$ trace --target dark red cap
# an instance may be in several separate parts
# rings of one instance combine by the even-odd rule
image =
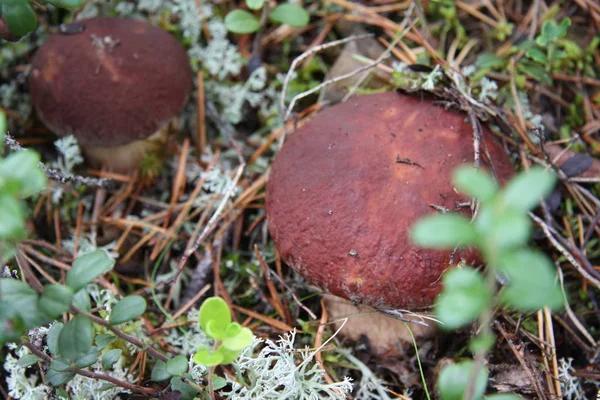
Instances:
[[[455,191],[451,182],[452,171],[456,166],[474,161],[472,126],[466,121],[466,114],[452,112],[434,104],[432,100],[391,93],[357,97],[323,111],[291,136],[273,162],[267,187],[266,209],[270,231],[282,258],[311,283],[346,299],[378,308],[415,309],[431,306],[440,290],[440,276],[449,267],[451,252],[417,248],[410,240],[409,233],[412,225],[425,215],[437,212],[431,204],[455,211],[457,203],[470,200]],[[514,171],[501,145],[484,129],[484,141],[501,181],[505,181]],[[466,250],[454,254],[455,263],[462,258],[471,263],[480,260],[474,251]],[[490,165],[482,150],[483,165]],[[466,208],[460,211],[470,216],[470,210]]]
[[[79,33],[58,33],[51,36],[39,49],[34,56],[30,78],[32,101],[38,116],[53,132],[61,136],[74,135],[83,146],[117,146],[149,137],[165,125],[182,110],[192,89],[192,73],[186,51],[171,34],[144,21],[130,19],[101,17],[78,22],[86,27]]]

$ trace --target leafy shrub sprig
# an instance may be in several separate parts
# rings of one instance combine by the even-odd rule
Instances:
[[[556,177],[538,166],[517,175],[501,191],[487,172],[470,166],[460,166],[454,173],[453,180],[457,189],[480,202],[479,212],[473,222],[464,216],[452,213],[434,215],[423,218],[413,227],[412,238],[415,243],[424,247],[443,249],[476,247],[485,259],[487,268],[484,273],[468,267],[451,268],[442,278],[443,289],[434,306],[435,314],[444,329],[458,329],[478,319],[482,329],[479,335],[472,339],[470,346],[477,362],[466,361],[448,366],[441,371],[437,386],[443,400],[457,400],[465,398],[465,393],[470,392],[469,400],[482,398],[487,384],[487,372],[483,366],[484,357],[493,345],[494,340],[490,327],[493,309],[498,303],[523,312],[531,312],[546,307],[556,311],[564,306],[564,297],[557,283],[557,275],[551,260],[543,253],[526,246],[532,232],[532,224],[527,214],[554,188]],[[496,293],[498,281],[503,283],[501,289]]]
[[[258,11],[264,9],[267,14],[270,21],[276,24],[286,24],[295,27],[302,27],[308,24],[310,17],[307,11],[295,4],[289,3],[283,3],[270,10],[267,0],[246,0],[246,5],[252,10]],[[262,21],[252,13],[246,10],[236,9],[227,14],[224,21],[229,31],[240,34],[244,34],[257,32],[261,27]]]
[[[0,0],[0,17],[4,19],[9,30],[17,37],[23,36],[37,28],[37,16],[29,0]],[[78,8],[83,4],[83,0],[48,0],[46,2],[60,8],[64,8],[73,10]]]
[[[26,208],[23,200],[39,193],[46,187],[47,179],[39,166],[40,156],[35,151],[27,150],[13,153],[4,158],[2,156],[4,140],[6,129],[6,115],[0,110],[0,232],[0,264],[2,265],[14,256],[14,247],[16,242],[26,237],[25,224]]]

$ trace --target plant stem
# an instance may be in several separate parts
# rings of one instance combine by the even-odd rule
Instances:
[[[474,365],[467,387],[464,399],[467,400],[474,400],[477,378],[482,368],[484,368],[485,361],[489,351],[488,347],[482,347],[477,350],[474,356]],[[495,259],[496,261],[498,259],[497,248],[493,243],[488,246],[489,250],[487,260],[490,260],[487,266],[487,270],[485,274],[485,281],[490,293],[494,294],[496,290],[496,275],[497,271]],[[479,317],[480,331],[478,336],[488,337],[492,335],[491,324],[493,317],[493,308],[491,303],[485,309]]]
[[[136,346],[142,350],[148,353],[154,357],[163,361],[167,363],[168,358],[150,346],[147,346],[143,343],[134,337],[125,333],[119,329],[111,325],[103,319],[92,314],[88,313],[73,306],[71,306],[71,310],[76,314],[83,315],[91,319],[92,321],[109,329],[117,336]]]
[[[89,378],[103,380],[114,384],[130,391],[143,394],[148,396],[155,397],[159,396],[159,392],[153,389],[140,386],[123,381],[106,374],[94,372],[87,370],[80,369],[75,367],[71,367],[65,370]],[[20,343],[26,347],[34,354],[48,363],[52,361],[52,358],[42,351],[37,348],[31,343],[24,340]]]
[[[106,178],[98,178],[86,177],[63,172],[57,169],[47,167],[44,163],[40,162],[38,164],[47,177],[52,180],[62,184],[71,183],[76,186],[83,186],[99,188],[111,188],[115,186],[115,182]],[[14,152],[23,151],[24,149],[13,137],[5,133],[4,142],[8,148]]]
[[[426,396],[428,400],[431,400],[428,389],[426,380],[424,374],[420,359],[418,346],[417,345],[415,338],[409,325],[405,322],[403,322],[407,329],[412,339],[413,344],[415,349],[417,362],[418,364],[420,374],[423,386]]]

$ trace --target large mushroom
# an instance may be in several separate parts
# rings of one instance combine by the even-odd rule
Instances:
[[[441,289],[440,277],[445,270],[462,259],[469,263],[479,262],[479,258],[475,251],[466,249],[455,253],[419,248],[411,243],[409,232],[412,225],[427,214],[448,210],[470,214],[470,209],[459,205],[470,200],[456,191],[451,182],[452,171],[456,166],[474,161],[473,131],[464,114],[453,112],[435,104],[433,100],[391,92],[357,97],[325,110],[294,133],[286,142],[272,164],[267,190],[266,205],[269,229],[282,258],[311,283],[336,296],[380,310],[421,310],[431,306]],[[487,129],[483,129],[481,165],[493,170],[501,183],[512,175],[512,168],[503,148]]]
[[[160,154],[164,149],[170,123],[175,120],[188,100],[192,87],[192,73],[186,51],[171,34],[146,22],[132,19],[102,17],[78,21],[71,29],[63,29],[64,33],[54,34],[40,47],[33,58],[30,79],[30,88],[33,104],[40,120],[52,131],[59,136],[74,135],[85,151],[88,161],[93,166],[104,166],[116,172],[125,172],[138,168],[143,160],[151,153]]]

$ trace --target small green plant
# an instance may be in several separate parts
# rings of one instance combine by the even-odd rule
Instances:
[[[16,243],[26,237],[25,222],[26,211],[24,200],[37,194],[45,188],[47,183],[46,177],[39,166],[40,157],[35,151],[27,150],[13,153],[5,158],[2,157],[4,140],[7,123],[5,114],[0,111],[0,222],[0,262],[3,266],[8,259],[13,257]]]
[[[221,297],[212,297],[205,300],[202,305],[199,312],[199,322],[202,329],[208,337],[220,342],[220,345],[215,349],[202,348],[197,351],[193,358],[194,362],[206,366],[213,366],[223,364],[229,364],[235,360],[243,349],[252,344],[254,337],[250,329],[246,328],[235,322],[232,322],[232,318],[230,310],[226,302]]]
[[[475,361],[466,361],[448,366],[441,371],[438,381],[438,390],[443,400],[481,399],[487,385],[487,372],[483,365],[484,357],[494,344],[494,338],[490,328],[493,310],[498,303],[523,312],[533,312],[545,307],[555,310],[563,308],[563,295],[557,283],[557,275],[550,259],[543,253],[526,246],[533,228],[527,213],[535,207],[544,196],[548,195],[554,186],[556,178],[553,174],[537,167],[516,176],[501,191],[487,172],[470,166],[461,166],[454,173],[453,180],[456,188],[480,202],[479,212],[472,223],[467,217],[453,213],[447,213],[425,217],[413,227],[412,238],[415,243],[424,247],[446,249],[476,247],[485,259],[487,267],[483,273],[465,266],[450,269],[442,276],[443,290],[437,299],[434,308],[436,316],[444,329],[458,329],[478,318],[481,328],[480,333],[470,341],[470,350],[475,356]],[[497,291],[497,281],[502,282],[502,287]],[[465,397],[468,390],[470,396]]]
[[[142,296],[132,295],[111,302],[110,307],[101,304],[94,312],[88,285],[94,280],[111,271],[115,263],[102,249],[77,257],[71,270],[67,271],[65,283],[44,285],[38,292],[20,279],[0,278],[0,346],[10,343],[20,344],[28,350],[28,355],[19,358],[18,366],[45,362],[48,366],[44,383],[55,387],[66,385],[81,375],[96,380],[106,380],[129,391],[157,395],[155,390],[106,377],[122,357],[132,357],[132,347],[140,351],[146,351],[155,361],[151,376],[152,380],[158,382],[169,380],[172,391],[181,391],[181,399],[208,398],[208,385],[203,384],[210,379],[212,390],[221,389],[226,383],[225,379],[207,373],[206,367],[233,362],[244,348],[252,344],[254,337],[250,330],[232,321],[230,311],[225,301],[218,297],[209,298],[203,304],[200,311],[200,326],[207,336],[220,343],[215,350],[201,349],[192,357],[202,370],[198,372],[185,354],[164,355],[131,333],[140,327],[138,319],[147,311],[146,301]],[[47,352],[35,341],[27,338],[36,329],[47,329],[45,337]],[[61,322],[66,313],[66,322]],[[91,367],[96,373],[86,369]]]
[[[516,59],[516,83],[521,87],[525,84],[526,75],[541,83],[548,85],[553,83],[552,73],[561,73],[569,75],[581,74],[592,77],[596,77],[594,56],[600,43],[600,36],[593,38],[585,48],[581,48],[576,42],[566,37],[572,22],[568,17],[559,22],[549,19],[543,22],[539,35],[533,40],[528,40],[512,47],[504,58],[491,53],[484,53],[479,56],[475,65],[481,69],[480,75],[490,70],[503,71],[508,65],[506,57],[512,57],[520,52],[524,52],[524,57]]]
[[[83,368],[94,363],[97,359],[98,348],[93,346],[95,335],[91,318],[83,314],[91,309],[89,297],[84,288],[95,279],[112,269],[114,262],[101,249],[81,256],[76,259],[71,270],[67,272],[65,285],[57,284],[50,284],[43,287],[40,294],[23,281],[9,278],[0,278],[0,347],[9,342],[18,341],[28,330],[50,324],[69,310],[76,316],[65,324],[59,322],[55,323],[49,333],[49,347],[51,354],[55,356],[51,365],[51,371],[62,373],[73,367]],[[115,307],[112,311],[107,325],[114,325],[134,319],[145,311],[145,302],[142,308],[137,303],[135,307]],[[121,301],[131,303],[129,296]],[[67,374],[60,374],[65,379]],[[60,378],[61,383],[67,382]]]
[[[553,20],[548,20],[543,22],[540,34],[536,37],[534,41],[528,41],[521,44],[520,48],[527,51],[525,53],[526,59],[518,63],[518,69],[523,72],[531,76],[542,83],[551,84],[552,80],[550,72],[555,71],[559,71],[567,67],[570,61],[581,56],[583,52],[575,42],[564,39],[566,35],[571,22],[569,18],[565,18],[559,23]]]
[[[5,21],[7,26],[11,33],[19,37],[23,36],[37,28],[37,17],[30,0],[0,0],[0,15]],[[79,8],[82,4],[84,0],[50,0],[46,2],[58,7],[73,10]]]
[[[269,6],[267,0],[246,0],[246,5],[252,10],[257,11],[263,9],[268,13],[270,21],[276,24],[285,24],[296,27],[302,27],[308,24],[310,17],[307,11],[297,5],[290,3],[286,3],[280,4],[271,10],[268,9]],[[263,21],[250,12],[240,9],[229,12],[225,18],[225,24],[228,30],[234,33],[244,34],[257,32],[261,27]]]

